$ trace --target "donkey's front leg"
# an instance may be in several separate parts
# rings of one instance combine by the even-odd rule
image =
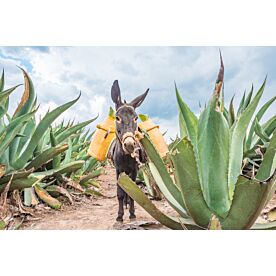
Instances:
[[[124,204],[125,193],[122,188],[118,185],[117,186],[117,196],[119,204],[118,217],[116,219],[117,221],[121,221],[122,223],[124,214],[124,209],[123,202]]]
[[[136,217],[135,213],[134,200],[130,197],[129,196],[130,202],[129,206],[130,205],[129,212],[130,216],[129,214],[129,219],[135,219]],[[136,180],[137,175],[137,171],[135,170],[130,176],[133,181],[135,182]]]
[[[134,201],[131,197],[130,200],[130,205],[129,203],[130,206],[129,210],[130,216],[129,214],[129,219],[135,219],[136,217],[135,212]]]

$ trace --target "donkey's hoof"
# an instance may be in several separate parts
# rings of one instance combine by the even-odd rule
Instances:
[[[118,216],[116,219],[116,221],[121,222],[123,222],[123,216]]]
[[[134,214],[130,214],[129,219],[133,220],[136,219],[136,215]]]

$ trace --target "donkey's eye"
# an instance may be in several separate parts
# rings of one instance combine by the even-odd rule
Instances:
[[[118,116],[116,116],[116,120],[117,122],[121,122],[121,118]]]
[[[134,122],[137,122],[138,118],[137,115],[134,119]]]

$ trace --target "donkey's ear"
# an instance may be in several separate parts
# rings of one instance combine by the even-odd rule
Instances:
[[[129,103],[129,104],[135,108],[139,107],[142,103],[146,97],[148,93],[149,89],[147,89],[146,92],[136,98]]]
[[[121,98],[121,94],[119,85],[118,80],[115,80],[112,86],[111,91],[111,97],[113,101],[115,104],[116,109],[117,109],[123,104]]]

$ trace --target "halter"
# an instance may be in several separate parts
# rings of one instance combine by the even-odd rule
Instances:
[[[133,138],[137,145],[133,152],[131,153],[130,154],[131,157],[135,159],[138,165],[138,167],[141,167],[143,165],[140,160],[139,157],[139,151],[137,151],[140,147],[141,149],[141,143],[140,145],[139,140],[144,136],[138,131],[138,127],[136,131],[135,129],[134,135],[132,132],[131,135],[126,135],[125,138],[123,134],[123,139],[121,140],[117,131],[117,128],[115,128],[115,131],[116,137],[120,144],[124,152],[126,152],[125,148],[123,144],[124,140],[129,137]],[[134,107],[125,103],[117,109],[116,114],[121,108],[125,107],[130,108],[134,110]]]
[[[126,138],[130,137],[134,139],[135,140],[136,140],[135,138],[135,134],[129,135],[125,137],[123,137],[123,140],[121,140],[118,134],[117,129],[115,131],[116,137],[119,141],[122,147],[123,147],[123,142]],[[125,103],[119,107],[116,111],[116,114],[121,108],[125,107],[130,108],[134,110],[134,107],[130,105],[128,105]]]

